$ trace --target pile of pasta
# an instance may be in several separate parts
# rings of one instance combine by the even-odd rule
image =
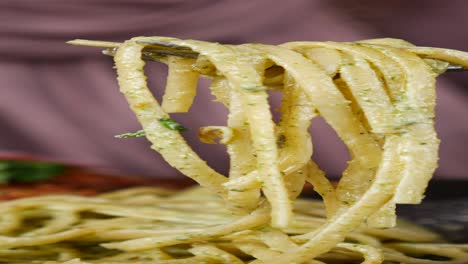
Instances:
[[[265,205],[251,213],[244,215],[234,215],[221,197],[205,188],[196,187],[180,191],[146,187],[141,187],[103,194],[93,197],[58,195],[28,198],[1,203],[0,263],[17,264],[21,263],[66,264],[152,264],[156,263],[172,264],[221,263],[239,264],[244,263],[262,263],[295,251],[312,239],[315,232],[328,222],[326,209],[321,201],[299,198],[294,201],[293,221],[285,228],[274,228],[269,224],[270,216],[269,207]],[[396,227],[389,229],[370,228],[362,224],[344,236],[344,241],[337,243],[324,253],[303,262],[316,264],[327,263],[380,263],[384,258],[387,263],[466,263],[468,245],[447,244],[435,233],[399,219]],[[427,256],[437,260],[427,260]]]
[[[404,222],[397,223],[394,205],[420,203],[427,185],[437,165],[439,141],[434,129],[435,78],[452,64],[468,67],[468,53],[445,49],[417,47],[403,40],[391,39],[377,39],[348,43],[324,42],[291,42],[276,46],[260,44],[224,45],[217,43],[161,37],[137,37],[115,46],[115,61],[120,89],[142,126],[146,137],[169,164],[203,186],[180,192],[147,188],[133,189],[86,198],[75,196],[49,196],[12,201],[0,204],[0,263],[16,263],[33,258],[40,263],[220,263],[282,264],[291,263],[468,263],[467,246],[446,244],[435,234]],[[211,78],[210,92],[229,110],[227,125],[201,127],[198,134],[203,142],[225,144],[231,161],[229,175],[222,175],[213,169],[192,150],[181,135],[182,126],[171,119],[169,114],[189,112],[196,92],[199,77]],[[335,131],[350,151],[351,160],[337,185],[332,184],[311,157],[313,149],[309,128],[312,118],[321,116]],[[169,69],[166,89],[161,105],[147,87],[142,54],[168,64]],[[274,123],[267,96],[271,89],[282,93],[280,121]],[[322,198],[323,202],[297,199],[307,181]],[[150,48],[158,43],[166,43],[167,53],[151,54]]]

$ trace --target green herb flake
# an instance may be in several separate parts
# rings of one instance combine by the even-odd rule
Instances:
[[[138,131],[130,133],[126,133],[113,136],[116,138],[135,138],[144,137],[146,134],[144,130],[138,130]]]
[[[180,131],[182,132],[187,130],[187,128],[186,128],[182,125],[169,118],[163,118],[159,119],[159,121],[163,126],[171,130]]]
[[[65,166],[60,164],[48,162],[30,161],[4,160],[0,161],[0,184],[4,183],[15,182],[35,182],[47,180],[53,177],[63,173],[65,170]]]

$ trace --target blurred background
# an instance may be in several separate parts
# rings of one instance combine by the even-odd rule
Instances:
[[[214,0],[72,0],[64,1],[2,0],[0,4],[0,136],[0,157],[28,155],[77,164],[121,174],[144,175],[163,178],[182,177],[177,171],[166,164],[145,139],[116,139],[113,135],[140,130],[139,125],[118,90],[112,59],[101,54],[99,49],[66,45],[65,41],[77,38],[118,41],[141,35],[156,35],[230,43],[259,42],[273,44],[297,40],[346,41],[385,37],[402,38],[418,45],[451,48],[468,51],[468,34],[464,34],[467,21],[468,1],[459,0],[445,1],[423,0],[406,1],[402,0],[384,1],[358,0],[353,1],[323,0],[254,1]],[[445,73],[438,81],[437,129],[442,142],[440,152],[440,166],[436,173],[437,177],[454,178],[468,178],[468,73]],[[212,103],[213,98],[206,87],[208,82],[202,80],[192,113],[174,115],[174,119],[190,129],[185,135],[195,150],[217,170],[226,174],[229,162],[222,146],[202,144],[196,136],[197,128],[204,125],[223,125],[227,112],[220,103]],[[339,175],[346,165],[347,151],[332,130],[321,119],[312,122],[315,149],[314,160],[333,177]],[[165,66],[150,62],[147,67],[150,84],[157,98],[161,97],[166,75]]]

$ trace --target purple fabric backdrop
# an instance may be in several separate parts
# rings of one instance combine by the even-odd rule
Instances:
[[[468,37],[461,34],[468,19],[464,12],[468,6],[467,1],[451,1],[450,5],[436,1],[367,1],[315,1],[305,0],[273,1],[262,0],[252,1],[169,0],[161,1],[144,0],[132,1],[89,0],[43,1],[7,0],[0,3],[0,152],[28,153],[66,161],[72,161],[94,167],[111,168],[121,173],[131,173],[162,177],[172,177],[179,174],[163,161],[160,156],[151,150],[145,139],[115,139],[112,135],[138,130],[139,126],[118,90],[111,59],[101,55],[98,49],[65,45],[66,40],[81,38],[119,41],[138,35],[161,35],[229,43],[258,42],[275,44],[295,40],[323,40],[348,41],[387,36],[405,38],[420,45],[447,47],[468,50]],[[442,139],[440,167],[436,174],[447,177],[467,177],[468,119],[467,87],[468,73],[459,73],[457,77],[453,73],[439,81],[437,117],[437,128]],[[174,117],[192,130],[186,134],[194,148],[217,170],[225,173],[229,163],[223,147],[201,144],[196,137],[196,128],[202,125],[225,123],[226,110],[219,104],[214,104],[203,80],[192,113]],[[317,162],[332,175],[338,175],[344,167],[347,154],[343,145],[323,122],[319,120],[312,123]],[[156,95],[160,98],[165,76],[164,66],[153,63],[148,66],[150,82]]]

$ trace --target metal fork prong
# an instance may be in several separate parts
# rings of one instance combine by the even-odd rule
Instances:
[[[175,56],[191,58],[196,58],[198,57],[198,53],[190,52],[182,52],[171,50],[166,50],[148,49],[144,49],[142,53],[142,58],[146,60],[157,61],[161,60],[158,58],[163,57],[168,55],[173,56]],[[106,55],[110,56],[114,56],[117,50],[117,48],[110,48],[102,51],[103,54]]]
[[[198,57],[199,53],[192,51],[190,48],[182,46],[169,42],[149,40],[139,40],[136,42],[140,44],[149,45],[143,50],[149,51],[153,51],[160,54],[166,55],[170,55],[183,57],[196,58]]]
[[[162,54],[160,55],[168,55],[184,57],[193,58],[197,58],[199,54],[194,52],[187,52],[168,50],[163,50],[149,49],[143,52]]]
[[[161,61],[165,55],[158,55],[158,53],[146,51],[143,51],[141,56],[143,60],[148,61],[152,61],[161,62]],[[109,56],[115,56],[117,49],[115,48],[112,49],[108,49],[102,50],[102,54]]]
[[[169,48],[180,50],[191,50],[190,48],[182,46],[169,42],[158,41],[150,40],[138,40],[137,43],[154,46],[157,46]]]
[[[459,71],[463,71],[468,70],[468,69],[460,65],[450,65],[447,67],[447,71],[454,72]]]

